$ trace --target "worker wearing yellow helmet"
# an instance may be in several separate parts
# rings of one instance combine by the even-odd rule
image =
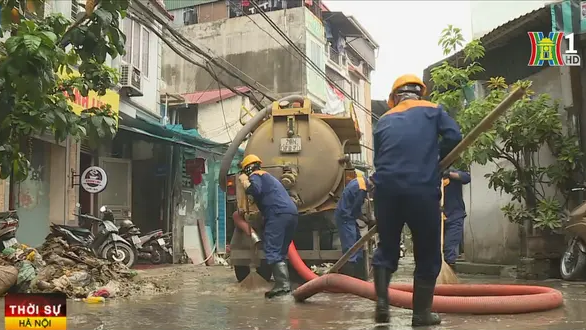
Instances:
[[[357,177],[347,183],[337,204],[334,213],[334,217],[343,253],[346,253],[361,237],[360,231],[357,221],[359,219],[369,224],[368,220],[362,213],[362,207],[368,195],[374,187],[371,181],[365,178],[361,172],[357,172]],[[366,276],[362,262],[363,258],[363,253],[361,248],[347,260],[349,261],[340,269],[339,273],[361,279],[366,280]]]
[[[265,297],[270,298],[287,294],[291,291],[287,264],[285,262],[289,246],[293,239],[298,221],[298,210],[282,183],[273,176],[261,169],[262,160],[257,156],[249,153],[241,162],[242,174],[238,177],[248,195],[252,196],[264,219],[263,247],[267,263],[272,267],[275,284],[271,290],[265,293]]]
[[[440,186],[441,178],[439,160],[449,153],[459,142],[462,138],[458,124],[439,105],[423,100],[427,87],[417,76],[408,74],[400,77],[394,83],[387,103],[391,109],[381,117],[374,131],[374,162],[375,172],[372,177],[375,186],[374,195],[374,206],[380,242],[373,256],[374,276],[377,299],[375,314],[375,322],[389,322],[389,309],[388,286],[393,273],[397,270],[400,253],[401,232],[405,222],[409,226],[414,243],[415,261],[412,326],[427,326],[441,324],[440,316],[431,312],[434,290],[441,267],[441,235]]]

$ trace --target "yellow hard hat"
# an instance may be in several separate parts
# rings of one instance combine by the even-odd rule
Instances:
[[[241,167],[244,168],[249,165],[257,162],[262,164],[262,163],[261,159],[257,156],[253,154],[252,154],[245,156],[241,163]]]
[[[395,106],[393,98],[394,94],[396,90],[408,84],[416,84],[422,87],[422,95],[426,95],[427,87],[420,78],[413,74],[405,74],[396,79],[392,87],[391,93],[390,93],[388,101],[388,105],[391,109]]]

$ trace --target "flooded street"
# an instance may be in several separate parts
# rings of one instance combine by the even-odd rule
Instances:
[[[374,329],[372,318],[374,302],[349,295],[331,294],[318,294],[302,304],[294,302],[292,297],[281,298],[271,301],[265,300],[262,288],[254,291],[242,290],[235,281],[232,270],[226,267],[208,267],[205,272],[194,271],[195,265],[169,275],[169,280],[180,286],[172,293],[150,297],[140,297],[130,300],[110,300],[104,305],[92,305],[72,301],[68,306],[68,329],[81,330],[98,329],[102,330],[147,329],[151,330],[188,329],[208,329],[217,330],[240,329],[271,330],[278,329]],[[563,290],[566,305],[559,309],[537,314],[489,316],[443,315],[443,324],[434,329],[566,329],[585,329],[586,325],[583,317],[586,313],[586,285],[582,283],[566,283],[552,280],[538,283]],[[392,329],[411,329],[410,323],[411,311],[392,308]],[[467,277],[463,281],[482,283],[493,282],[512,283],[512,280]],[[398,279],[406,280],[406,273]]]

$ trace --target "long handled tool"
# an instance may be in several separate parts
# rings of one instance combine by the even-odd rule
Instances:
[[[441,284],[458,284],[458,278],[453,269],[447,263],[444,258],[445,230],[445,223],[446,217],[443,211],[444,204],[445,198],[445,187],[444,182],[442,179],[441,190],[441,202],[440,200],[442,210],[441,217],[441,253],[441,257],[442,261],[441,268],[440,272],[436,281],[436,283]]]
[[[446,169],[457,160],[462,152],[475,142],[475,141],[482,133],[486,132],[503,113],[515,102],[521,98],[525,93],[525,88],[520,88],[516,89],[511,93],[490,113],[468,134],[462,140],[447,156],[440,161],[440,168],[442,171]],[[327,273],[336,273],[349,259],[356,252],[369,240],[376,234],[377,230],[376,224],[344,254],[328,271]]]

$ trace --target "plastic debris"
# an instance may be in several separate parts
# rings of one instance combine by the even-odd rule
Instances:
[[[106,260],[95,257],[90,251],[82,247],[71,246],[61,238],[55,237],[48,239],[38,250],[22,244],[18,244],[12,247],[3,249],[0,255],[0,293],[4,286],[11,285],[13,292],[63,292],[71,298],[85,298],[92,297],[101,299],[119,296],[124,297],[141,292],[145,286],[146,281],[135,280],[136,272],[119,263],[112,263]],[[10,275],[11,268],[14,273],[14,282],[2,273],[2,266],[8,267],[6,273]],[[159,288],[155,284],[155,289]]]
[[[100,297],[92,296],[87,298],[81,299],[85,302],[91,304],[105,303],[105,299],[104,297]]]

